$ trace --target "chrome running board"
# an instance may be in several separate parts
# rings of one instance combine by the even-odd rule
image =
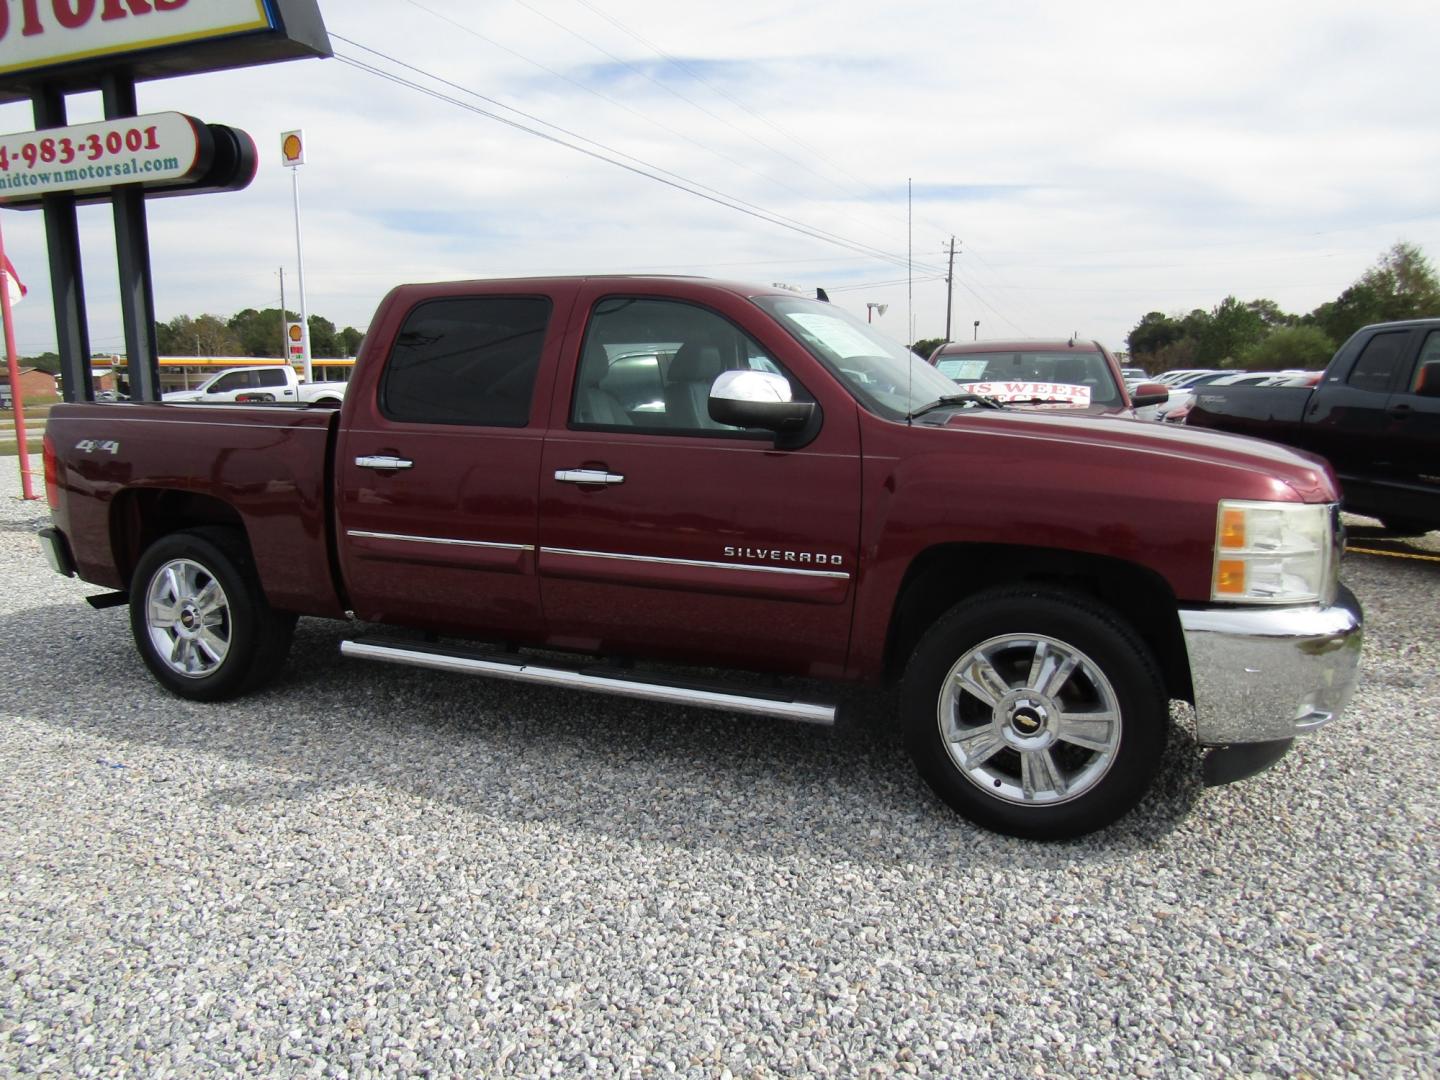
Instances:
[[[449,648],[416,641],[371,638],[342,641],[341,655],[443,671],[590,691],[678,705],[773,717],[823,725],[834,725],[836,713],[835,705],[798,701],[789,697],[741,688],[688,683],[628,670],[619,675],[597,666],[571,669],[533,664],[519,657]]]

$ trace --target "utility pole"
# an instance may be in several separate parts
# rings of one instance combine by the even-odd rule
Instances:
[[[951,318],[953,295],[953,270],[956,239],[952,236],[949,243],[949,260],[946,278],[947,290],[947,302],[945,332],[945,341],[949,342],[951,338]]]

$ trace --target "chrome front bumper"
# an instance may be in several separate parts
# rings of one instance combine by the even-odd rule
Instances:
[[[1329,723],[1343,711],[1353,691],[1361,649],[1363,617],[1358,601],[1343,585],[1334,604],[1327,607],[1181,610],[1180,617],[1191,669],[1199,744],[1213,746],[1286,740]]]

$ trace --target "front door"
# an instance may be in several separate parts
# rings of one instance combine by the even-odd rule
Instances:
[[[857,572],[860,479],[858,425],[853,402],[832,403],[812,442],[797,449],[776,450],[773,435],[727,427],[710,419],[706,405],[710,384],[721,371],[747,367],[786,374],[800,400],[810,392],[778,364],[773,349],[730,319],[702,306],[676,299],[582,294],[576,310],[589,310],[573,385],[556,384],[557,403],[540,468],[540,569],[543,603],[552,645],[836,677],[844,670]]]

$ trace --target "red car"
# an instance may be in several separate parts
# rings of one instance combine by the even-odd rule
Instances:
[[[1126,388],[1117,359],[1098,341],[1054,340],[948,343],[937,347],[928,362],[967,391],[1010,405],[1110,416],[1133,417],[1135,408],[1159,402],[1169,395],[1162,385],[1146,383],[1136,387],[1133,399]]]

